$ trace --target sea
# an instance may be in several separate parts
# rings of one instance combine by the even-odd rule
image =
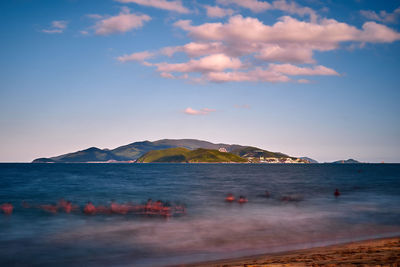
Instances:
[[[12,215],[0,214],[0,266],[169,266],[268,253],[272,253],[375,238],[400,236],[400,164],[8,164],[0,164],[0,204],[11,203],[14,207]],[[186,213],[168,217],[138,213],[85,215],[81,210],[89,200],[95,205],[109,206],[111,202],[143,204],[149,200],[161,200],[171,206],[182,205],[186,206]],[[61,211],[54,213],[41,209],[42,205],[56,204],[62,198],[80,208],[68,214]],[[226,202],[225,197],[230,193],[237,197],[244,196],[248,203]],[[336,189],[340,192],[340,197],[333,196]]]

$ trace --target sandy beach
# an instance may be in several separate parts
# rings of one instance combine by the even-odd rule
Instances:
[[[299,250],[273,254],[260,255],[235,259],[217,261],[186,265],[179,265],[190,267],[237,267],[241,266],[246,267],[262,267],[301,266],[386,266],[391,267],[396,266],[400,266],[400,237],[392,238],[377,239],[330,246]]]

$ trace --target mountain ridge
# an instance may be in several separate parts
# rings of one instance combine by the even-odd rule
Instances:
[[[272,158],[281,159],[276,162],[286,163],[283,159],[288,158],[299,162],[308,163],[307,161],[278,152],[273,152],[255,147],[235,144],[214,143],[202,140],[194,139],[160,139],[162,140],[150,141],[147,140],[143,141],[135,142],[112,149],[102,149],[94,147],[53,157],[46,158],[44,157],[33,160],[32,163],[76,163],[99,162],[131,162],[135,161],[150,151],[156,150],[160,150],[179,147],[188,149],[189,150],[195,150],[200,148],[204,149],[219,150],[234,154],[240,157],[248,158],[250,162],[259,162],[265,158],[271,159]]]

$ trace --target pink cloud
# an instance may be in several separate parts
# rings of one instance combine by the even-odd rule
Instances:
[[[341,23],[333,19],[322,19],[320,23],[314,23],[301,21],[287,16],[282,17],[280,20],[271,26],[264,24],[256,18],[245,18],[240,15],[237,15],[230,18],[228,23],[207,23],[197,26],[192,26],[190,20],[182,20],[175,23],[175,26],[180,28],[188,32],[190,36],[196,39],[206,41],[244,42],[283,43],[293,43],[297,45],[306,45],[315,49],[326,50],[335,49],[340,42],[352,41],[375,42],[392,42],[400,39],[400,34],[385,26],[370,22],[364,23],[362,31],[345,23]],[[375,34],[374,37],[371,33]]]
[[[311,68],[307,67],[301,67],[290,64],[270,64],[269,68],[267,68],[271,71],[284,74],[293,76],[302,75],[340,75],[334,70],[321,65],[315,66]]]
[[[396,23],[398,20],[400,16],[400,7],[398,7],[392,12],[387,12],[383,10],[382,10],[378,13],[374,11],[368,10],[361,10],[360,13],[363,16],[368,19],[369,19],[385,23]]]
[[[249,9],[255,13],[263,12],[267,10],[278,10],[286,12],[290,14],[296,14],[302,16],[308,15],[312,21],[316,21],[318,16],[314,10],[308,7],[304,7],[299,5],[293,1],[289,3],[285,0],[277,0],[272,2],[272,4],[265,1],[253,0],[217,0],[217,3],[224,5],[228,5],[233,4],[245,8]]]
[[[150,21],[152,19],[147,15],[138,15],[130,13],[129,9],[124,8],[119,15],[103,19],[97,22],[95,26],[95,33],[98,35],[107,35],[115,33],[120,33],[129,31],[133,29],[141,28],[146,21]]]
[[[290,78],[278,72],[275,72],[267,69],[258,68],[249,71],[245,71],[237,72],[239,71],[231,72],[213,72],[207,73],[206,78],[207,80],[220,83],[227,82],[242,82],[246,81],[255,82],[270,82],[274,83],[281,82],[286,82],[290,81]]]
[[[160,76],[164,78],[170,79],[174,79],[178,78],[173,75],[173,74],[165,72],[161,72],[163,73],[160,73]]]
[[[154,64],[157,68],[158,71],[163,72],[203,72],[218,71],[222,71],[226,69],[239,69],[242,65],[240,60],[236,58],[231,58],[223,54],[214,54],[195,60],[191,60],[185,63],[158,63]]]
[[[272,3],[273,10],[274,9],[284,11],[290,14],[296,14],[302,16],[308,15],[309,16],[311,21],[314,22],[316,21],[318,16],[314,10],[308,7],[303,7],[294,2],[289,2],[291,3],[286,2],[286,0],[277,0]]]
[[[221,18],[227,16],[231,16],[234,12],[234,10],[230,9],[226,9],[216,6],[211,6],[205,5],[204,8],[206,9],[207,15],[208,17],[217,18]]]
[[[135,53],[128,55],[124,55],[117,58],[117,60],[121,62],[136,61],[142,62],[146,60],[155,56],[154,53],[152,53],[148,51],[145,51],[141,52]]]
[[[262,12],[271,8],[271,5],[267,2],[255,0],[217,0],[217,3],[224,5],[234,4],[235,5],[249,9],[254,12],[257,13]]]
[[[267,61],[289,62],[296,63],[313,63],[315,62],[312,57],[313,55],[312,48],[308,48],[303,46],[299,46],[287,45],[285,46],[281,45],[276,44],[272,45],[267,45],[259,51],[259,53],[255,57],[262,60]]]
[[[161,53],[166,55],[170,57],[174,55],[174,54],[178,52],[182,52],[186,53],[189,57],[197,57],[207,55],[220,53],[224,52],[225,48],[224,48],[222,43],[220,42],[212,42],[204,43],[192,42],[183,46],[171,47],[162,48]]]
[[[191,12],[188,9],[183,6],[181,1],[177,1],[157,0],[115,0],[122,3],[134,3],[140,5],[152,7],[170,11],[172,11],[186,14]]]
[[[138,61],[147,66],[155,67],[162,77],[172,79],[187,79],[191,81],[200,83],[211,82],[221,83],[226,82],[286,82],[309,83],[307,79],[295,79],[291,76],[312,76],[316,75],[333,76],[340,76],[337,71],[326,66],[318,65],[313,57],[314,51],[328,51],[340,48],[341,44],[389,43],[400,40],[400,34],[384,25],[373,22],[365,22],[361,29],[332,19],[319,19],[308,21],[303,21],[287,16],[281,17],[275,24],[267,25],[255,18],[236,15],[223,22],[206,23],[194,26],[190,20],[179,20],[173,25],[184,30],[193,41],[182,46],[166,47],[154,52],[144,52],[125,55],[118,59],[122,62],[133,60]],[[313,11],[294,4],[288,4],[282,0],[273,1],[273,8],[285,9],[289,12],[301,15],[313,16]],[[188,58],[185,62],[177,63],[163,62],[149,63],[144,60],[157,55],[166,55],[172,58],[177,53],[184,53]],[[250,1],[245,3],[258,3],[261,1]],[[265,68],[266,62],[271,63]],[[310,64],[300,66],[295,64]]]
[[[375,23],[376,22],[367,22],[362,25],[363,31],[360,32],[359,36],[359,40],[362,41],[366,42],[385,43],[390,43],[400,39],[400,33],[396,32],[384,25]]]
[[[296,81],[299,83],[306,84],[311,83],[311,81],[306,79],[300,79]]]
[[[198,110],[192,109],[191,107],[187,107],[189,108],[186,108],[183,112],[188,115],[206,115],[212,112],[214,112],[217,110],[206,108],[205,108]]]

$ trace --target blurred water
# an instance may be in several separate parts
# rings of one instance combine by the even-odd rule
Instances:
[[[108,266],[158,266],[293,249],[375,237],[400,235],[400,164],[352,164],[348,165],[320,164],[300,165],[284,164],[280,165],[242,164],[0,164],[0,203],[11,202],[15,207],[12,216],[0,215],[0,265],[29,266],[35,265],[46,266]],[[110,201],[143,203],[147,198],[166,200],[176,203],[185,203],[188,215],[169,219],[131,215],[103,215],[87,216],[81,213],[66,214],[62,213],[50,214],[38,209],[26,209],[21,206],[22,200],[34,204],[56,203],[61,197],[81,206],[89,200],[96,204],[109,205]],[[246,196],[250,202],[243,205],[223,202],[227,193]],[[336,187],[342,194],[338,199],[332,195]],[[280,201],[283,196],[288,196],[298,201]],[[271,195],[270,199],[262,196],[267,189]]]

